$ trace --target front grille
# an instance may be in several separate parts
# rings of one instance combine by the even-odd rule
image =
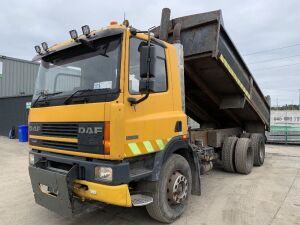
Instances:
[[[72,123],[43,123],[41,127],[41,131],[42,135],[47,136],[53,136],[71,138],[77,138],[78,136],[78,124]]]
[[[63,123],[55,122],[41,123],[31,122],[29,125],[30,144],[33,148],[35,147],[42,147],[52,149],[58,149],[62,150],[82,152],[98,154],[104,154],[103,138],[104,122],[67,122]],[[77,143],[74,143],[69,140],[63,138],[77,139]],[[44,137],[52,137],[50,138],[42,138]],[[36,135],[40,138],[35,138]]]
[[[41,140],[40,146],[43,147],[53,148],[57,149],[68,150],[74,150],[74,151],[78,150],[78,144],[76,143],[63,142],[55,141]]]

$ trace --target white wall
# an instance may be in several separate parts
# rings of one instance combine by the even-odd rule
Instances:
[[[300,110],[272,110],[271,113],[271,126],[274,125],[289,125],[297,127],[300,127]]]

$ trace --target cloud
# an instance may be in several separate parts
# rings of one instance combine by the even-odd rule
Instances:
[[[94,29],[105,26],[112,20],[122,21],[125,13],[131,24],[139,29],[146,29],[154,25],[159,25],[161,9],[166,6],[172,9],[172,18],[218,9],[222,9],[226,29],[242,55],[260,50],[276,48],[287,45],[300,43],[300,33],[299,26],[300,16],[299,12],[300,2],[296,0],[282,1],[267,0],[263,1],[252,1],[222,0],[214,1],[208,0],[196,1],[189,0],[181,1],[177,0],[171,1],[156,0],[150,1],[141,0],[137,1],[107,1],[75,0],[71,1],[55,0],[50,1],[42,0],[29,0],[23,1],[11,0],[1,4],[0,25],[1,34],[0,39],[0,54],[25,59],[31,59],[34,54],[34,45],[46,41],[51,45],[66,39],[69,37],[68,31],[74,28],[79,30],[81,26],[87,24]],[[290,64],[300,62],[300,57],[296,58],[256,64],[248,64],[255,78],[266,94],[271,94],[273,99],[277,98],[282,99],[282,104],[287,103],[297,102],[300,85],[300,64],[283,68],[262,70],[264,68]],[[246,62],[256,62],[268,59],[300,54],[300,46],[276,51],[244,56]]]

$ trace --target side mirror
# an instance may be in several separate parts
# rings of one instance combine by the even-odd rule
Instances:
[[[157,55],[157,53],[156,46],[151,45],[149,46],[140,46],[140,79],[147,78],[148,71],[149,73],[149,78],[155,77],[155,63]]]
[[[150,79],[145,78],[141,78],[141,80],[139,82],[139,91],[141,94],[145,94],[150,92],[154,92],[154,80],[150,78]]]

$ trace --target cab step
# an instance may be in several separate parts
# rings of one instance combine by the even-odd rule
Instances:
[[[131,199],[133,207],[134,206],[144,206],[152,203],[153,202],[153,198],[149,196],[140,194],[134,194],[136,195],[131,195]]]

